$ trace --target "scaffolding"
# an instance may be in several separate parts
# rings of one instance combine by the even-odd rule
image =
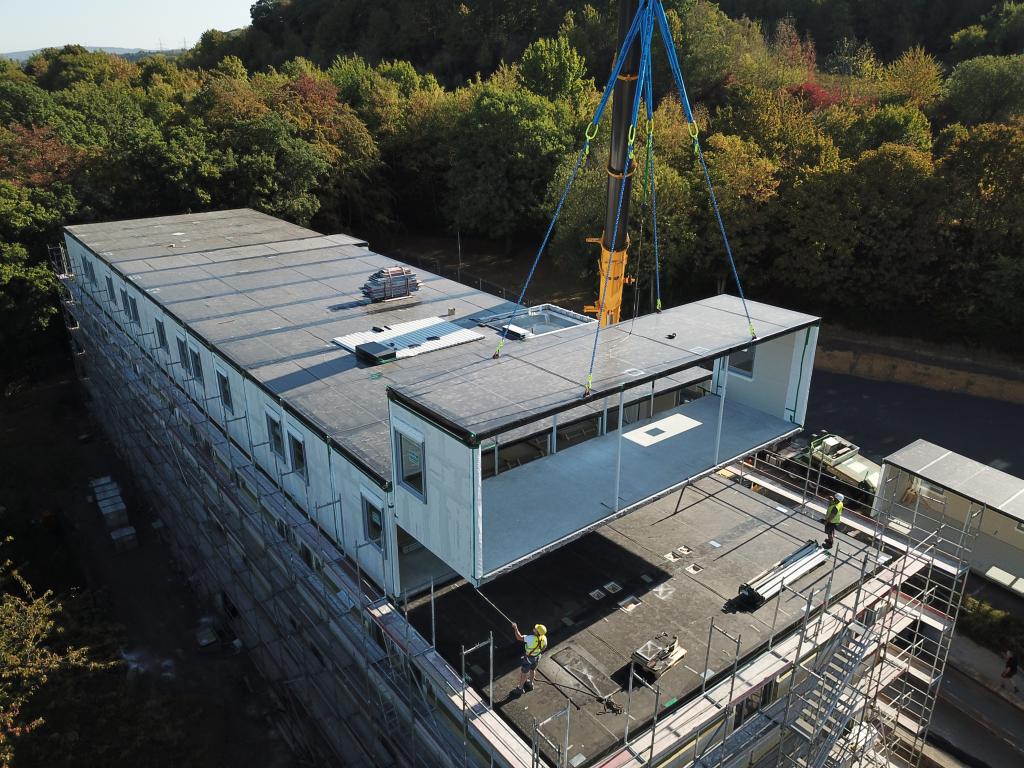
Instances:
[[[784,582],[781,591],[803,603],[802,618],[791,628],[779,625],[779,595],[771,618],[767,645],[741,656],[741,638],[724,631],[711,618],[700,687],[670,707],[661,707],[661,690],[630,671],[623,730],[616,746],[593,764],[603,766],[792,767],[917,766],[924,747],[968,573],[968,557],[984,507],[975,503],[960,527],[924,511],[918,498],[910,507],[893,498],[895,494],[864,495],[861,490],[862,508],[876,510],[875,516],[847,511],[843,523],[864,545],[857,555],[845,553],[838,541],[828,574],[800,592]],[[780,502],[817,525],[824,519],[827,493],[817,468],[785,469],[781,455],[765,450],[711,478],[724,486],[737,482],[763,495],[764,503],[776,509]],[[655,697],[654,711],[646,724],[633,719],[634,680],[640,680]],[[565,758],[553,734],[535,733],[531,736],[535,752],[544,750],[557,766]],[[834,584],[836,566],[844,561],[859,568],[859,578],[839,591]],[[715,644],[729,651],[730,659],[714,670],[710,664]]]
[[[219,608],[261,672],[280,707],[282,734],[314,762],[405,766],[568,765],[573,723],[568,704],[518,737],[493,709],[493,639],[466,638],[461,677],[411,625],[404,611],[363,576],[357,551],[347,554],[320,522],[324,514],[341,524],[339,496],[315,509],[285,492],[286,466],[258,464],[245,403],[232,414],[218,396],[207,397],[192,372],[179,382],[168,372],[182,363],[162,359],[160,342],[134,322],[113,296],[83,290],[63,247],[50,249],[77,372],[90,396],[91,408],[159,516],[184,574],[203,600]],[[860,579],[851,587],[833,591],[832,573],[824,585],[798,592],[785,583],[781,590],[804,601],[803,617],[796,626],[779,627],[778,597],[767,646],[741,657],[740,640],[710,622],[701,687],[663,708],[661,690],[630,670],[624,733],[596,765],[801,766],[915,766],[923,749],[967,575],[967,560],[984,506],[975,503],[959,529],[916,502],[909,506],[889,492],[865,500],[874,516],[847,512],[844,523],[870,544],[859,561]],[[765,495],[765,504],[786,503],[794,515],[818,521],[825,511],[820,467],[793,468],[777,452],[761,451],[733,469],[734,477],[711,476],[716,483],[741,483]],[[464,657],[487,648],[491,668],[486,698],[469,686]],[[645,724],[630,717],[635,684],[655,698],[654,716]],[[717,672],[711,669],[711,646],[723,636],[732,660]],[[244,422],[248,444],[235,442],[226,424]]]
[[[178,570],[204,603],[217,608],[258,668],[279,711],[279,730],[295,750],[316,764],[343,761],[346,765],[459,766],[530,765],[529,749],[502,727],[492,708],[450,670],[431,643],[422,638],[331,537],[310,510],[309,499],[293,499],[284,489],[285,470],[278,461],[270,472],[230,437],[226,423],[244,421],[251,451],[255,449],[245,407],[232,416],[219,396],[207,397],[190,370],[179,384],[167,371],[182,363],[160,360],[160,345],[153,332],[126,333],[132,318],[110,295],[106,300],[83,289],[63,246],[54,246],[50,253],[77,371],[96,421],[101,424],[159,519],[158,530],[171,544]],[[317,509],[341,521],[336,500]]]

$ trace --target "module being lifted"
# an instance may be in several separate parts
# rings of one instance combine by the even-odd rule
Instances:
[[[508,348],[499,359],[487,359],[417,384],[388,388],[395,482],[395,511],[398,524],[470,582],[480,585],[745,455],[797,432],[804,422],[819,322],[818,318],[754,302],[747,303],[758,337],[752,340],[739,298],[723,295],[608,327],[599,335],[591,394],[582,399],[584,377],[595,341],[592,327],[580,326]]]

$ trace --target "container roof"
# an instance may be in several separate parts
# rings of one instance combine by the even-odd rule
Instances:
[[[752,343],[740,298],[722,295],[630,320],[602,329],[595,350],[593,326],[580,326],[505,349],[499,359],[485,359],[472,365],[389,390],[393,399],[473,442],[579,406],[583,400],[584,384],[593,353],[595,364],[591,400],[649,383],[678,372],[697,367],[723,355],[819,323],[816,317],[748,300],[747,304],[758,338]]]
[[[964,456],[955,453],[923,439],[920,439],[885,458],[884,462],[902,469],[961,496],[1000,511],[1017,520],[1024,522],[1024,480]]]

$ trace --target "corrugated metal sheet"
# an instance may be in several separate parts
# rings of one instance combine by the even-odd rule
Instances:
[[[370,342],[376,342],[395,349],[397,358],[405,358],[482,339],[483,335],[473,330],[463,328],[440,317],[431,317],[384,327],[380,331],[369,330],[334,338],[333,342],[351,352],[355,351],[356,346]]]

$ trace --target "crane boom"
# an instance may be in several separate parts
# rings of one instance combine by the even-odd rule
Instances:
[[[624,286],[629,242],[628,235],[629,203],[635,163],[627,169],[628,158],[627,154],[632,108],[636,89],[641,51],[640,39],[635,39],[614,88],[611,139],[608,168],[607,203],[604,229],[600,238],[589,238],[588,242],[599,243],[601,247],[599,264],[600,290],[605,292],[604,296],[599,295],[597,304],[585,307],[586,312],[603,315],[597,319],[602,326],[617,323],[621,318],[622,295]],[[616,51],[621,49],[638,9],[639,0],[620,0]],[[616,229],[616,215],[620,220]],[[621,195],[621,212],[618,204]]]

